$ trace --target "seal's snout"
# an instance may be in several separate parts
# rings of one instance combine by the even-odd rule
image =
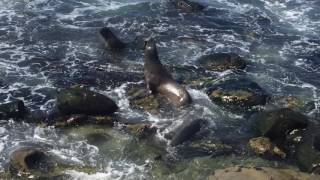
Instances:
[[[152,50],[156,49],[156,44],[154,40],[154,39],[151,38],[151,39],[145,41],[145,42],[144,46],[145,50]]]
[[[111,30],[109,29],[111,28],[105,27],[101,29],[100,32],[100,33],[103,37],[103,38],[107,39],[111,36],[113,36],[113,34]]]

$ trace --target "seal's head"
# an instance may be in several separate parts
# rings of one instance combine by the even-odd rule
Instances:
[[[161,62],[159,60],[156,44],[154,39],[153,38],[149,38],[151,39],[145,41],[144,49],[145,55],[145,59],[157,61]]]
[[[121,49],[125,48],[125,44],[120,41],[111,30],[110,28],[106,27],[105,27],[101,29],[100,32],[101,37],[103,38],[106,44],[106,46],[107,46],[112,49]]]

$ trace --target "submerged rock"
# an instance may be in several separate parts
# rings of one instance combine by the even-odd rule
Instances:
[[[61,113],[66,115],[75,114],[98,115],[109,115],[113,113],[118,110],[118,107],[113,100],[108,97],[98,93],[89,90],[89,89],[82,86],[76,86],[69,88],[65,89],[60,92],[59,93],[57,97],[57,106]]]
[[[201,156],[206,156],[210,155],[212,156],[227,155],[233,152],[233,147],[229,145],[225,144],[221,141],[216,139],[199,139],[201,140],[197,140],[186,143],[181,146],[178,147],[178,153],[184,157],[187,158]]]
[[[76,126],[92,124],[104,125],[113,126],[114,122],[115,122],[115,118],[111,116],[89,116],[81,114],[76,114],[72,115],[64,116],[58,118],[54,120],[52,124],[48,124],[57,128],[75,127]]]
[[[32,148],[21,148],[11,153],[10,158],[10,170],[13,174],[17,174],[17,173],[21,174],[26,175],[33,173],[38,173],[42,174],[43,173],[47,173],[52,169],[53,165],[54,164],[51,164],[49,156],[44,152],[38,149]]]
[[[270,138],[270,140],[274,142],[279,145],[282,145],[286,138],[288,134],[294,130],[299,129],[303,129],[308,127],[308,118],[302,114],[299,113],[287,108],[282,108],[284,109],[280,109],[263,112],[260,113],[254,117],[255,121],[254,128],[259,136],[264,136]]]
[[[320,133],[319,128],[313,128],[315,129],[310,129],[306,130],[304,134],[303,134],[299,144],[297,146],[295,156],[297,160],[298,164],[302,170],[309,172],[311,172],[316,174],[320,174]]]
[[[139,139],[144,139],[148,138],[152,136],[156,133],[157,129],[156,127],[152,127],[152,125],[151,124],[147,124],[141,123],[143,124],[139,124],[127,125],[126,127],[130,132],[132,134]]]
[[[286,157],[286,153],[283,152],[283,151],[270,141],[270,139],[265,137],[256,137],[258,138],[254,138],[250,139],[249,144],[249,146],[253,151],[254,152],[259,155],[273,156],[277,156],[284,159]]]
[[[216,170],[213,175],[209,177],[209,180],[235,180],[233,179],[240,180],[312,180],[319,179],[320,177],[320,176],[312,175],[293,170],[289,169],[284,169],[264,167],[230,167],[224,169]]]
[[[190,13],[193,12],[202,11],[205,7],[202,5],[196,2],[191,1],[187,0],[171,0],[171,2],[173,2],[177,9],[181,9],[184,12]]]
[[[225,80],[209,85],[208,83],[206,92],[212,101],[230,110],[237,112],[242,112],[251,108],[258,105],[264,105],[268,102],[269,97],[265,91],[256,83],[247,79],[241,78],[233,78]]]
[[[213,54],[207,55],[200,57],[200,59],[198,61],[199,65],[208,70],[221,72],[226,70],[235,69],[244,69],[246,66],[246,61],[236,54],[232,53],[217,53]]]
[[[26,106],[25,108],[24,102],[20,100],[17,100],[12,102],[1,104],[0,107],[0,119],[8,119],[12,118],[16,119],[20,119],[24,118],[24,117],[27,113],[28,112]]]

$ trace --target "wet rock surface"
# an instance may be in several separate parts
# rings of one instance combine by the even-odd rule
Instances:
[[[47,173],[51,170],[53,165],[48,155],[43,151],[39,149],[31,148],[21,148],[11,153],[10,158],[10,169],[12,173],[17,174],[15,173],[20,173],[26,175],[33,173]]]
[[[299,165],[301,169],[308,172],[312,172],[316,174],[320,174],[320,131],[319,127],[314,127],[306,130],[302,135],[298,145],[296,149],[295,156]]]
[[[217,139],[198,139],[200,140],[196,140],[189,142],[188,142],[178,147],[178,150],[179,154],[185,158],[195,157],[200,156],[217,156],[230,155],[234,150],[232,146],[224,143],[221,141]]]
[[[56,118],[58,119],[53,120],[51,124],[48,125],[53,126],[57,128],[78,127],[77,126],[92,124],[102,125],[113,126],[114,122],[116,121],[115,117],[111,116],[89,116],[81,114],[75,114],[73,115],[63,116]]]
[[[127,93],[129,97],[129,101],[130,105],[132,108],[148,112],[152,114],[159,114],[164,111],[168,112],[172,111],[173,106],[164,97],[160,95],[154,95],[147,91],[146,87],[143,83],[139,85],[134,85],[130,87],[128,87]]]
[[[289,169],[278,169],[266,167],[231,167],[229,168],[222,169],[220,170],[216,170],[213,175],[209,177],[209,180],[235,180],[233,179],[242,180],[272,180],[270,179],[277,180],[312,180],[320,178],[320,176],[312,175],[293,170]]]
[[[228,70],[237,69],[244,69],[246,66],[246,61],[242,58],[236,54],[232,53],[215,53],[217,54],[212,54],[203,56],[198,59],[198,64],[202,67],[208,70],[212,71],[216,71],[220,72]]]
[[[206,84],[207,88],[206,92],[212,101],[219,105],[223,106],[227,109],[237,112],[242,112],[248,110],[253,107],[259,105],[265,105],[269,98],[268,94],[256,83],[247,79],[243,78],[230,78],[230,79],[218,81],[218,82],[210,84]]]
[[[57,97],[57,106],[61,113],[66,115],[75,114],[98,115],[109,115],[117,111],[118,107],[113,100],[108,97],[98,93],[91,91],[87,88],[82,86],[77,86],[66,89],[60,91]]]
[[[265,137],[259,137],[250,139],[248,144],[252,151],[258,155],[263,155],[271,157],[278,157],[283,159],[286,157],[286,153],[270,141],[270,139]]]
[[[254,124],[254,128],[259,136],[264,136],[270,138],[270,140],[280,145],[285,141],[287,135],[291,132],[296,129],[303,129],[308,127],[308,118],[302,114],[287,108],[282,108],[284,109],[278,109],[259,113],[259,114],[254,117],[255,121]]]

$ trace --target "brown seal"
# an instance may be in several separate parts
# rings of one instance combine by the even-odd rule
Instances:
[[[158,93],[166,97],[170,102],[176,106],[183,106],[191,103],[191,98],[189,94],[184,87],[180,85],[175,81],[170,74],[164,67],[161,63],[159,59],[155,41],[151,39],[147,41],[146,40],[145,44],[144,73],[145,79],[148,89],[154,94]]]

